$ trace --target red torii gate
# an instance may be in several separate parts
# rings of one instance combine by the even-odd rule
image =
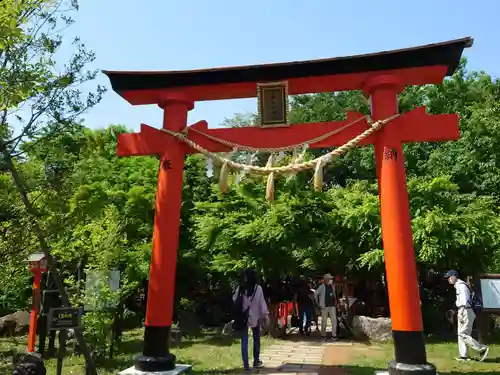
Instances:
[[[373,120],[383,120],[398,113],[398,95],[407,85],[439,84],[456,70],[464,49],[473,45],[471,37],[457,40],[407,49],[350,57],[289,63],[189,71],[157,72],[104,72],[110,79],[113,89],[133,105],[158,104],[164,111],[163,128],[173,132],[183,131],[187,125],[187,115],[197,101],[255,97],[257,93],[257,82],[287,81],[289,95],[361,89],[370,100]],[[364,140],[362,144],[374,144],[381,208],[382,233],[396,361],[389,362],[389,373],[416,373],[435,374],[436,368],[427,362],[424,340],[404,164],[403,143],[455,140],[459,138],[458,114],[429,116],[422,106],[393,120],[381,130]],[[180,140],[162,131],[143,124],[140,133],[119,135],[117,156],[133,156],[156,155],[160,157],[153,237],[153,249],[150,272],[143,355],[138,357],[135,365],[137,370],[150,371],[172,370],[175,366],[175,356],[169,352],[169,339],[172,320],[184,160],[186,154],[197,152]],[[299,124],[288,127],[270,128],[249,127],[245,128],[209,129],[203,120],[190,127],[223,140],[256,148],[278,148],[300,143],[340,128],[362,116],[355,113],[349,113],[345,121]],[[369,128],[365,119],[343,131],[308,147],[323,148],[342,145]],[[194,131],[188,132],[188,138],[211,152],[227,152],[231,149]]]

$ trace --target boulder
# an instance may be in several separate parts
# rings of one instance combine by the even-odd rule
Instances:
[[[355,335],[361,338],[366,338],[372,341],[385,342],[392,340],[392,326],[390,318],[373,318],[365,316],[354,316],[352,321],[352,325],[353,331]]]
[[[231,320],[231,321],[225,324],[222,330],[222,336],[230,336],[233,334],[233,330],[232,328],[234,320]]]
[[[30,313],[26,311],[19,311],[5,316],[0,318],[0,336],[9,336],[22,335],[27,334],[29,330]]]
[[[186,311],[180,311],[179,313],[178,324],[179,328],[183,335],[196,335],[200,330],[200,323],[198,318],[196,314],[192,312]]]
[[[170,337],[170,341],[172,345],[177,347],[180,346],[182,339],[182,337],[180,329],[176,328],[172,328],[171,331]]]

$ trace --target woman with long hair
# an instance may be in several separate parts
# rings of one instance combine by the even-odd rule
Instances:
[[[243,363],[245,372],[250,372],[248,349],[248,328],[251,328],[253,339],[253,368],[261,368],[264,365],[260,359],[260,324],[263,319],[268,320],[269,314],[262,287],[258,283],[257,276],[254,270],[249,269],[244,272],[240,285],[236,290],[233,299],[238,315],[233,324],[235,325],[237,330],[241,330],[241,350]]]

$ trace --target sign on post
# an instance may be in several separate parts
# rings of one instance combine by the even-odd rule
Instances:
[[[48,321],[48,331],[59,331],[59,348],[57,358],[56,375],[62,375],[63,360],[66,348],[66,340],[67,336],[66,331],[70,329],[75,329],[82,328],[81,318],[84,309],[80,307],[74,308],[62,307],[64,308],[52,308],[49,310]]]
[[[49,310],[48,323],[48,331],[56,331],[72,329],[82,328],[81,323],[82,311],[82,307],[74,308],[63,308],[53,308]]]
[[[482,299],[483,305],[483,311],[487,313],[500,314],[500,274],[484,274],[479,276],[479,292]]]

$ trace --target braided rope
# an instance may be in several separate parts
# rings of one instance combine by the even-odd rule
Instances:
[[[193,131],[207,138],[233,149],[236,148],[240,151],[259,152],[275,153],[283,151],[290,151],[297,148],[300,148],[307,144],[312,144],[317,143],[332,136],[337,134],[361,121],[366,119],[371,122],[370,116],[364,116],[339,128],[312,139],[305,141],[301,143],[288,146],[281,147],[275,148],[257,148],[249,146],[237,144],[223,139],[221,139],[191,127],[185,128],[189,131]]]
[[[295,174],[299,172],[315,168],[318,162],[323,166],[332,161],[334,157],[340,156],[349,150],[355,147],[363,140],[375,132],[379,130],[389,122],[401,115],[397,114],[388,118],[372,123],[370,128],[338,148],[326,154],[314,159],[298,164],[291,164],[284,166],[274,167],[270,166],[262,167],[238,163],[226,158],[221,157],[216,154],[211,152],[194,142],[190,140],[181,132],[176,132],[166,129],[160,129],[170,135],[171,135],[184,142],[191,147],[207,157],[216,161],[232,170],[239,171],[252,172],[258,175],[267,175],[273,172],[275,175],[284,174]]]

